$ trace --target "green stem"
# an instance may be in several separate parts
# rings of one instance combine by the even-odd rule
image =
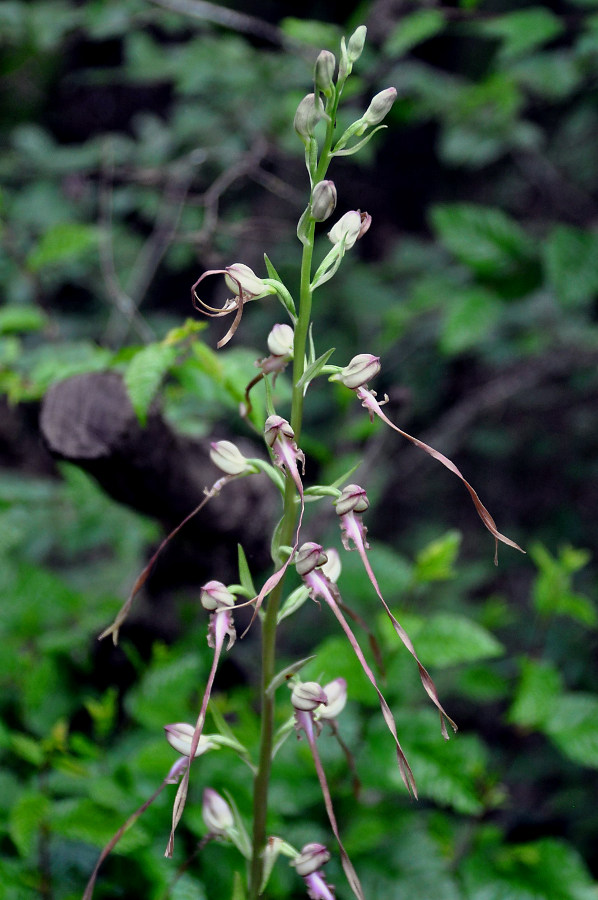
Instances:
[[[261,691],[261,729],[258,768],[254,783],[252,854],[249,876],[249,900],[258,900],[261,895],[260,888],[263,876],[263,851],[266,845],[267,831],[268,794],[272,759],[275,705],[273,695],[266,692],[275,674],[277,616],[283,593],[284,577],[269,595],[262,626]],[[305,356],[311,316],[312,292],[310,288],[315,229],[315,221],[311,219],[308,228],[302,254],[299,311],[294,333],[293,386],[290,423],[295,433],[295,441],[299,441],[303,416],[303,389],[296,386],[305,369]],[[297,518],[297,492],[292,478],[287,474],[285,488],[283,518],[280,534],[280,545],[293,545]],[[329,165],[334,127],[334,114],[329,124],[314,182],[322,180]]]

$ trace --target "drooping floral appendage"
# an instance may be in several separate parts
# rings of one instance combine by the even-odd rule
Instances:
[[[185,758],[181,758],[174,763],[164,780],[154,793],[133,813],[127,819],[102,850],[100,856],[88,881],[81,900],[92,900],[95,885],[100,868],[103,862],[112,851],[121,838],[155,800],[168,784],[176,784],[183,773],[186,762]]]
[[[414,445],[418,447],[438,461],[460,479],[466,488],[483,523],[495,539],[495,550],[494,563],[498,564],[498,541],[526,553],[518,544],[498,531],[495,521],[481,501],[477,493],[458,468],[450,459],[429,445],[410,435],[392,422],[381,409],[382,405],[388,401],[387,397],[381,402],[376,399],[376,392],[367,389],[367,382],[380,371],[380,359],[370,354],[359,354],[333,378],[342,382],[347,387],[355,391],[363,406],[368,410],[371,420],[375,414],[391,428]]]
[[[201,601],[203,606],[212,612],[208,629],[208,645],[215,651],[199,714],[195,725],[188,752],[185,758],[186,766],[173,804],[172,825],[167,847],[164,856],[171,858],[174,846],[174,834],[183,812],[187,797],[191,763],[195,757],[200,742],[209,700],[219,660],[225,639],[228,635],[228,650],[236,640],[236,633],[234,628],[232,611],[235,601],[234,597],[221,582],[211,581],[202,588]]]
[[[354,895],[360,900],[365,900],[362,887],[356,872],[345,849],[341,839],[324,770],[319,755],[316,742],[316,738],[319,728],[314,718],[314,712],[322,703],[327,704],[328,700],[325,692],[316,682],[295,685],[291,700],[295,709],[295,718],[297,734],[304,733],[310,749],[323,797],[330,825],[339,848],[343,869]],[[316,865],[312,871],[317,870],[320,865]]]
[[[417,799],[417,790],[414,776],[398,738],[395,722],[387,702],[379,688],[375,677],[364,656],[358,641],[342,613],[339,605],[340,595],[336,586],[330,582],[321,570],[321,565],[314,549],[311,556],[315,566],[308,571],[299,572],[308,588],[312,599],[322,598],[328,605],[339,622],[349,641],[364,671],[377,693],[384,719],[395,741],[399,770],[403,781],[408,791]],[[320,559],[324,555],[320,546]],[[313,545],[314,548],[320,545]]]
[[[272,384],[275,384],[277,376],[283,372],[288,364],[293,359],[294,339],[294,330],[290,325],[278,323],[274,325],[268,336],[267,343],[270,355],[261,359],[256,360],[255,365],[261,370],[259,374],[249,382],[245,390],[244,401],[241,405],[241,415],[247,420],[251,414],[252,408],[250,397],[251,390],[267,375],[272,375]]]
[[[276,288],[266,281],[261,279],[246,265],[240,263],[236,263],[223,269],[209,270],[203,273],[191,288],[191,293],[193,306],[200,312],[210,317],[223,317],[235,312],[235,317],[231,326],[223,338],[216,343],[218,348],[225,346],[234,335],[240,323],[245,303],[276,293]],[[213,307],[208,304],[199,297],[196,290],[198,286],[207,276],[223,274],[228,286],[233,293],[233,297],[227,299],[221,308]]]
[[[226,474],[217,480],[210,489],[205,489],[205,495],[203,499],[162,541],[136,580],[127,599],[119,611],[112,624],[99,635],[99,641],[112,634],[113,644],[117,646],[120,628],[128,616],[135,598],[148,579],[159,556],[170,541],[180,532],[183,527],[201,511],[208,501],[217,496],[226,484],[236,477],[257,473],[258,469],[249,462],[231,442],[225,441],[211,443],[210,457],[212,462]]]
[[[336,510],[341,522],[343,547],[348,551],[356,549],[362,561],[370,581],[376,592],[398,636],[416,661],[424,689],[439,711],[443,738],[449,740],[445,722],[449,723],[455,732],[458,730],[456,724],[441,705],[433,680],[419,659],[409,636],[390,610],[381,592],[366,552],[369,547],[366,537],[367,529],[362,522],[360,514],[368,510],[369,502],[365,490],[358,485],[352,484],[345,487],[336,503]]]

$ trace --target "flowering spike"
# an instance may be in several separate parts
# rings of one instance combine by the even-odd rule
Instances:
[[[349,485],[343,491],[336,505],[337,511],[341,521],[343,545],[346,550],[356,549],[362,561],[371,582],[396,632],[407,649],[416,661],[424,689],[440,713],[441,729],[443,737],[448,740],[448,734],[445,721],[449,723],[455,732],[458,730],[456,724],[441,705],[435,685],[430,675],[419,659],[409,636],[392,613],[381,593],[378,582],[372,569],[366,552],[369,546],[366,538],[367,530],[358,514],[366,510],[369,505],[365,491],[357,485]],[[349,546],[352,541],[353,547]]]
[[[384,719],[395,741],[398,763],[402,779],[408,791],[417,799],[417,790],[413,774],[399,741],[395,722],[388,704],[379,688],[375,677],[364,656],[360,646],[349,625],[342,614],[339,605],[340,596],[336,587],[326,577],[321,570],[315,569],[302,578],[309,589],[312,599],[322,598],[330,607],[346,635],[364,671],[377,693]]]

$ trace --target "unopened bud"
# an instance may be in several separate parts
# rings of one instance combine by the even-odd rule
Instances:
[[[201,588],[200,601],[203,607],[209,611],[217,611],[224,608],[230,608],[234,606],[235,602],[235,597],[227,588],[224,584],[216,580],[212,580],[207,583]]]
[[[264,428],[264,434],[266,442],[272,448],[276,440],[281,437],[285,437],[291,440],[294,438],[294,431],[288,421],[277,415],[272,415],[267,418]]]
[[[358,485],[351,484],[342,489],[341,495],[335,504],[337,515],[342,516],[350,512],[363,513],[369,508],[369,502],[365,490]]]
[[[302,576],[307,575],[319,566],[323,565],[326,561],[327,557],[323,550],[322,546],[314,542],[305,542],[297,551],[295,558],[295,562],[297,573]]]
[[[352,248],[359,236],[361,228],[361,215],[359,211],[353,210],[346,213],[337,221],[328,234],[329,239],[333,244],[337,244],[344,238],[346,249]]]
[[[294,117],[294,129],[303,140],[307,140],[313,136],[317,123],[321,120],[325,113],[321,99],[313,93],[309,93],[300,102]]]
[[[322,50],[316,60],[314,74],[314,83],[317,91],[321,91],[326,96],[330,96],[332,93],[334,74],[336,64],[336,60],[333,53],[326,50]]]
[[[292,704],[297,710],[304,711],[312,711],[321,705],[327,703],[327,697],[322,687],[316,682],[305,682],[294,686],[292,691],[291,700]]]
[[[189,756],[195,729],[193,725],[186,723],[175,723],[164,726],[165,734],[168,743],[178,752],[185,756]],[[209,737],[201,735],[194,755],[194,759],[213,749],[217,749],[217,745],[211,741]]]
[[[359,354],[352,359],[348,365],[343,368],[339,375],[339,380],[347,387],[351,389],[355,389],[364,385],[370,380],[378,374],[381,368],[380,362],[380,358],[369,354]]]
[[[202,816],[207,827],[211,833],[225,835],[234,825],[234,817],[230,806],[224,798],[214,790],[210,788],[206,788],[203,792],[202,809]]]
[[[248,471],[254,471],[252,466],[248,463],[246,459],[232,442],[223,440],[211,443],[210,457],[213,463],[222,471],[229,475],[238,475]]]
[[[241,263],[236,263],[225,268],[225,281],[235,296],[239,296],[241,292],[249,299],[270,291],[270,287],[263,282],[253,271],[250,267]]]
[[[276,356],[292,356],[294,340],[294,332],[291,326],[284,324],[275,324],[268,335],[267,342],[268,347],[271,353]]]
[[[329,180],[323,180],[315,185],[312,193],[311,214],[314,219],[319,222],[325,221],[332,213],[336,207],[337,197],[337,191],[333,181]]]
[[[347,44],[347,54],[350,62],[353,63],[357,61],[361,55],[364,47],[367,34],[367,27],[362,25],[358,27],[350,38]]]
[[[290,865],[296,868],[297,873],[301,876],[305,877],[316,872],[330,860],[330,854],[324,845],[316,843],[310,843],[303,847],[300,854],[291,861]]]
[[[375,126],[384,119],[395,101],[398,93],[394,87],[390,87],[375,95],[371,101],[366,111],[362,117],[361,121],[369,126]]]
[[[344,678],[340,677],[324,686],[324,691],[327,697],[328,702],[326,706],[322,705],[318,711],[318,719],[332,719],[337,717],[345,707],[347,699],[347,684]]]
[[[330,582],[335,583],[337,582],[341,572],[342,566],[339,553],[335,548],[327,548],[325,553],[327,560],[321,567],[322,573],[327,577]]]

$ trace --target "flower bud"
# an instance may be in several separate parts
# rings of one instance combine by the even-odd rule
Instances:
[[[342,566],[339,553],[335,548],[328,548],[325,552],[327,559],[325,563],[321,565],[321,572],[327,577],[330,582],[335,583],[337,582],[341,572]]]
[[[224,440],[211,443],[210,457],[213,463],[222,471],[229,475],[238,475],[248,471],[254,471],[252,467],[234,444],[229,441]]]
[[[225,268],[225,281],[235,296],[239,296],[241,292],[249,299],[256,297],[270,290],[269,286],[264,283],[253,271],[250,267],[241,263],[236,263]]]
[[[397,92],[394,87],[390,87],[375,95],[371,101],[366,111],[362,117],[361,121],[367,125],[372,126],[376,125],[382,121],[390,110],[397,97]]]
[[[367,27],[362,25],[358,27],[350,38],[347,44],[347,55],[350,63],[354,63],[358,60],[362,53],[365,43],[367,32]]]
[[[321,705],[327,703],[327,696],[322,687],[316,682],[307,682],[298,684],[293,687],[291,698],[292,705],[298,710],[303,711],[312,711]]]
[[[323,180],[315,185],[312,192],[311,215],[316,221],[321,222],[329,218],[336,206],[337,198],[337,190],[332,180]]]
[[[333,83],[336,60],[334,54],[326,50],[322,50],[316,60],[314,74],[314,82],[316,91],[321,91],[327,97],[332,94]]]
[[[361,228],[361,215],[359,211],[354,210],[346,213],[337,221],[328,234],[329,239],[333,244],[337,244],[344,239],[346,249],[352,248],[359,236]]]
[[[189,756],[190,750],[195,729],[193,725],[185,723],[175,723],[164,726],[165,734],[168,743],[178,752],[185,756]],[[194,756],[196,758],[213,749],[217,749],[217,745],[211,741],[209,737],[201,735]]]
[[[303,847],[300,854],[291,861],[290,865],[294,866],[299,875],[305,877],[317,871],[330,860],[330,854],[324,845],[316,843],[310,843]]]
[[[322,705],[318,711],[318,719],[332,719],[337,717],[345,707],[347,699],[347,684],[344,678],[340,677],[324,686],[324,691],[327,697],[328,702],[326,706]]]
[[[230,608],[234,606],[235,602],[235,596],[228,590],[224,584],[216,580],[212,580],[207,583],[201,588],[200,601],[205,610],[212,611],[217,611],[226,608]]]
[[[285,437],[291,440],[294,438],[294,431],[288,421],[277,415],[271,415],[266,420],[264,428],[264,434],[266,442],[272,448],[278,437]]]
[[[297,551],[295,558],[296,569],[299,575],[304,576],[308,574],[318,567],[326,562],[327,558],[323,550],[322,546],[314,542],[305,542]]]
[[[203,792],[202,807],[202,816],[207,827],[211,833],[225,835],[234,825],[234,817],[230,806],[224,798],[214,790],[210,788],[206,788]]]
[[[380,362],[380,358],[369,354],[359,354],[351,360],[349,364],[342,369],[339,376],[340,381],[347,387],[351,389],[355,389],[364,385],[372,378],[378,374],[381,368]]]
[[[309,93],[301,101],[294,116],[294,128],[298,135],[305,141],[312,137],[314,133],[316,125],[324,115],[324,108],[320,97],[316,97],[315,93]]]
[[[363,513],[369,508],[369,502],[365,490],[358,485],[351,484],[342,489],[341,495],[335,504],[337,515],[342,516],[350,512]]]
[[[294,332],[291,326],[284,324],[275,324],[268,335],[267,344],[271,354],[278,356],[292,356],[294,340]]]

